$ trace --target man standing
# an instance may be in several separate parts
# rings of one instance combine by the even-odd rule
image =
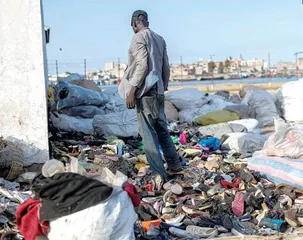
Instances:
[[[119,93],[122,98],[126,99],[127,108],[137,108],[137,112],[139,132],[143,140],[144,147],[146,156],[152,171],[161,175],[166,181],[168,178],[168,174],[174,174],[182,171],[178,155],[174,144],[171,139],[167,129],[167,123],[164,111],[164,93],[167,89],[170,75],[169,63],[166,48],[166,44],[163,38],[149,29],[148,14],[144,11],[138,10],[133,13],[131,21],[131,25],[135,34],[131,42],[128,59],[128,65],[121,83],[119,86]],[[166,172],[163,164],[163,160],[159,149],[159,145],[161,146],[165,160],[166,160],[168,167]]]

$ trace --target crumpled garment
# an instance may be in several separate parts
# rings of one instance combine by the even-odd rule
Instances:
[[[41,202],[40,200],[35,200],[31,198],[28,198],[25,202],[21,204],[17,210],[16,216],[16,220],[18,228],[20,232],[24,237],[27,240],[34,240],[39,236],[43,236],[47,234],[49,227],[49,222],[39,222],[38,215]]]
[[[140,205],[141,201],[140,196],[139,196],[137,191],[134,185],[132,184],[128,184],[122,189],[125,191],[126,191],[131,199],[134,206],[134,207],[138,207]]]
[[[179,141],[182,145],[186,145],[187,144],[186,137],[186,133],[184,132],[182,132],[179,137]]]
[[[42,198],[42,204],[40,208],[40,220],[44,221],[54,219],[74,213],[96,205],[110,198],[114,188],[108,186],[97,180],[91,179],[75,173],[58,173],[50,178],[45,178],[39,173],[33,181],[32,189],[36,197]]]
[[[219,149],[220,147],[220,139],[213,137],[207,137],[209,138],[205,138],[201,140],[200,140],[198,144],[204,147],[208,148],[212,151],[215,151]]]

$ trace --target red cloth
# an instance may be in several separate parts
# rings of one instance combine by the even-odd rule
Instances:
[[[140,204],[141,200],[135,187],[133,184],[128,184],[124,187],[124,191],[126,191],[131,199],[134,206],[134,207],[138,207]]]
[[[225,189],[226,190],[229,188],[239,188],[239,184],[240,184],[239,178],[236,178],[234,182],[235,183],[231,183],[227,181],[223,180],[221,180],[221,184]]]
[[[38,236],[43,236],[47,234],[49,227],[49,222],[42,222],[40,223],[38,218],[39,214],[39,209],[41,201],[39,200],[35,200],[31,198],[28,198],[27,200],[18,207],[16,214],[16,220],[18,228],[19,229],[21,234],[24,236],[25,240],[34,240]]]

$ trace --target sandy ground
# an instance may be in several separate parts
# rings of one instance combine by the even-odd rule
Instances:
[[[182,86],[184,87],[178,86],[173,86],[169,87],[169,91],[174,90],[176,90],[184,88],[196,88],[200,90],[200,91],[212,93],[220,90],[225,90],[229,91],[233,93],[237,93],[243,86],[252,85],[254,85],[262,88],[269,91],[275,91],[279,89],[285,82],[277,82],[275,83],[255,83],[257,84],[249,83],[242,83],[244,84],[236,83],[225,83],[213,85],[204,85],[186,86]]]

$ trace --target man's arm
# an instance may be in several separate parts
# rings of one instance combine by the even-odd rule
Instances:
[[[162,76],[164,88],[165,91],[167,91],[169,81],[170,77],[170,68],[168,56],[167,51],[166,44],[164,40],[165,47],[164,48],[163,65],[162,72]]]
[[[146,77],[148,70],[148,55],[145,43],[141,36],[136,35],[134,38],[132,45],[132,50],[135,61],[136,67],[135,66],[135,71],[131,79],[129,79],[129,83],[134,87],[140,87],[141,85],[144,81]]]
[[[135,106],[135,95],[137,88],[141,86],[145,79],[148,71],[148,65],[147,61],[148,61],[147,57],[148,55],[145,43],[143,39],[140,36],[136,35],[135,36],[132,42],[132,46],[131,47],[135,63],[136,64],[135,71],[131,79],[129,79],[129,83],[133,86],[128,94],[126,101],[127,108],[134,108]]]

